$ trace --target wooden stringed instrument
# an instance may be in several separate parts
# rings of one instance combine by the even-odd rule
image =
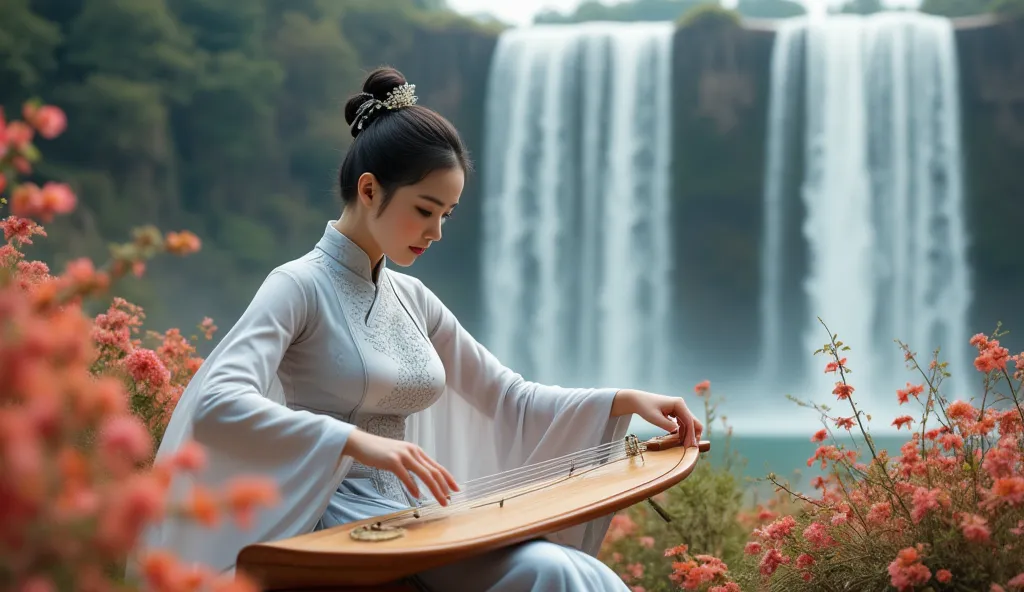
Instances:
[[[324,588],[335,590],[369,590],[419,572],[498,548],[540,537],[619,511],[647,499],[665,520],[671,520],[651,498],[686,478],[694,469],[700,453],[710,450],[710,443],[702,440],[698,447],[681,447],[676,432],[642,442],[633,436],[565,456],[462,483],[460,492],[453,492],[446,508],[435,501],[402,511],[278,541],[252,544],[239,551],[237,568],[256,578],[265,590],[290,590]]]

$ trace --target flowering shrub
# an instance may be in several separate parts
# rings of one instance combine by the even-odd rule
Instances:
[[[23,110],[24,121],[7,121],[0,110],[0,205],[9,205],[11,215],[0,221],[6,243],[0,249],[0,475],[0,589],[39,592],[61,589],[100,591],[136,587],[160,591],[256,589],[247,578],[219,579],[210,571],[179,565],[173,556],[157,551],[140,558],[141,582],[121,582],[125,561],[145,525],[175,511],[212,525],[227,510],[244,526],[255,508],[275,501],[273,484],[251,479],[230,483],[220,492],[197,492],[184,507],[169,507],[166,497],[171,478],[178,473],[202,470],[204,453],[196,444],[153,464],[154,447],[182,390],[201,362],[192,343],[175,328],[162,334],[146,333],[154,345],[147,349],[139,335],[143,318],[142,309],[116,298],[108,311],[92,319],[83,311],[83,301],[102,294],[127,273],[143,274],[146,260],[161,252],[186,255],[200,248],[198,238],[187,232],[162,234],[151,226],[136,230],[131,243],[112,247],[110,263],[100,270],[88,259],[72,260],[61,275],[53,275],[42,261],[27,261],[21,249],[47,233],[39,223],[74,210],[77,199],[70,186],[55,182],[19,182],[19,175],[29,175],[40,155],[33,142],[36,133],[49,140],[66,129],[65,115],[58,107],[27,103]],[[208,339],[215,328],[208,318],[200,327]]]
[[[856,405],[855,388],[848,380],[850,367],[844,353],[850,350],[834,334],[819,352],[831,357],[824,370],[837,376],[833,393],[852,415],[833,415],[827,407],[814,405],[827,425],[811,438],[820,445],[807,464],[819,463],[828,476],[814,480],[820,495],[803,496],[769,476],[779,487],[801,503],[802,509],[755,530],[746,551],[758,559],[759,587],[773,590],[874,589],[923,590],[1024,590],[1024,411],[1020,399],[1024,355],[1011,356],[999,343],[999,328],[993,336],[977,335],[970,342],[979,352],[974,364],[983,377],[980,400],[949,400],[941,394],[942,381],[950,375],[937,353],[924,367],[909,346],[900,342],[908,367],[921,378],[896,391],[898,403],[919,408],[891,422],[899,430],[905,428],[912,433],[895,459],[875,446],[865,422],[870,418]],[[857,429],[863,435],[868,457],[862,460],[860,451],[838,444],[832,431]]]
[[[818,464],[827,474],[811,482],[820,495],[803,495],[769,474],[779,496],[749,511],[741,510],[738,486],[730,472],[702,460],[692,476],[655,499],[666,506],[674,521],[666,524],[645,506],[637,506],[615,516],[599,556],[636,592],[679,590],[721,591],[730,590],[984,590],[994,592],[1024,590],[1024,411],[1021,401],[1024,354],[1013,356],[999,342],[1000,328],[991,336],[975,335],[970,342],[978,351],[974,366],[982,375],[980,400],[949,400],[941,394],[943,381],[950,376],[947,363],[938,361],[938,351],[924,367],[910,347],[899,342],[909,368],[921,378],[895,391],[899,405],[916,405],[919,410],[894,418],[892,425],[911,434],[896,458],[877,448],[866,424],[872,418],[858,407],[845,345],[835,335],[816,353],[830,356],[824,370],[837,376],[832,393],[850,413],[834,413],[828,406],[799,402],[819,410],[825,426],[810,438],[819,445],[807,465]],[[835,430],[860,431],[868,457],[837,442]],[[706,381],[695,388],[704,401],[709,426],[712,413]]]
[[[648,504],[636,505],[614,516],[598,557],[616,571],[634,592],[657,592],[679,589],[719,592],[732,592],[740,589],[729,578],[726,562],[742,557],[743,544],[749,529],[744,526],[742,487],[734,469],[735,455],[729,452],[731,429],[722,417],[722,424],[727,436],[716,444],[725,450],[723,467],[713,464],[708,454],[704,455],[689,477],[653,499],[670,515],[671,522],[666,522]],[[695,393],[704,401],[706,430],[704,438],[711,438],[717,404],[712,402],[710,384],[706,381],[695,386]]]

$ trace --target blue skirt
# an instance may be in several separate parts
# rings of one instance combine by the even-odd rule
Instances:
[[[629,592],[629,588],[610,568],[596,558],[577,549],[542,540],[533,540],[494,551],[422,572],[411,578],[411,584],[429,592],[533,592]],[[410,506],[383,496],[375,488],[369,478],[348,478],[341,483],[316,527],[319,530],[403,510]]]

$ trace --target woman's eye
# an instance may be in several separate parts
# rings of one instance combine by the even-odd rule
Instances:
[[[428,218],[431,216],[431,212],[425,209],[416,207],[417,211],[424,217]]]

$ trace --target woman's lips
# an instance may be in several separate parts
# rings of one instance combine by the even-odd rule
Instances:
[[[417,255],[421,255],[425,250],[425,248],[415,247],[410,247],[410,250],[414,252]]]

